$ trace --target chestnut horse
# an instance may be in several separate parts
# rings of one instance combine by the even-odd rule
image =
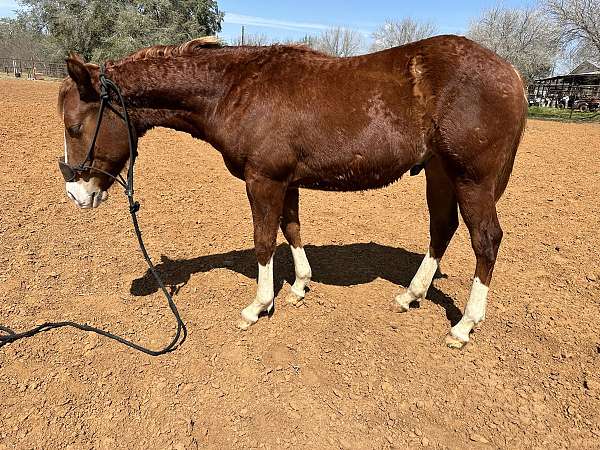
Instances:
[[[527,118],[523,83],[515,68],[494,53],[463,37],[440,36],[379,52],[350,58],[334,58],[301,46],[223,47],[213,38],[201,38],[179,46],[154,46],[137,52],[121,60],[106,63],[105,75],[120,87],[137,137],[158,126],[183,131],[208,142],[222,154],[226,166],[233,175],[245,181],[253,219],[255,251],[258,261],[258,287],[255,299],[241,312],[240,328],[245,329],[256,322],[261,313],[271,310],[274,301],[273,258],[279,226],[290,245],[297,275],[288,298],[292,304],[303,298],[312,272],[300,240],[299,188],[341,191],[355,191],[385,187],[413,168],[425,168],[427,201],[430,217],[430,247],[409,287],[392,302],[392,310],[403,312],[426,295],[440,261],[458,225],[458,209],[469,231],[477,262],[472,287],[462,320],[451,329],[445,342],[456,349],[466,345],[472,328],[485,318],[488,289],[502,236],[495,206],[507,184]],[[99,106],[99,68],[72,54],[67,60],[69,77],[63,83],[58,100],[65,124],[65,163],[74,164],[84,161],[95,127]],[[100,171],[116,175],[123,170],[129,155],[126,127],[115,113],[107,110],[98,134],[92,164],[95,168],[66,183],[67,195],[81,208],[97,207],[106,198],[113,179]]]

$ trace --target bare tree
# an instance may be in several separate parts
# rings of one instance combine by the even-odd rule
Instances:
[[[304,45],[316,49],[318,45],[318,36],[312,35],[308,35],[308,34],[303,37],[303,38],[299,40],[295,39],[291,39],[283,42],[286,44],[291,45]]]
[[[560,37],[568,52],[576,57],[586,56],[600,59],[600,0],[544,0],[543,4],[546,11],[554,21],[560,30]]]
[[[419,22],[411,18],[405,18],[399,21],[394,21],[388,20],[373,32],[372,37],[374,41],[371,47],[371,51],[377,51],[392,47],[399,46],[435,35],[437,31],[436,25],[431,22]]]
[[[333,56],[344,57],[352,56],[360,53],[364,46],[364,39],[361,33],[354,30],[341,27],[335,27],[323,32],[315,38],[311,45],[311,39],[307,38],[307,43],[316,49]]]
[[[564,45],[562,50],[560,59],[557,65],[557,69],[558,73],[568,73],[584,61],[592,61],[597,62],[600,58],[596,49],[596,48],[591,45],[586,46],[579,43],[569,43]]]
[[[233,39],[230,44],[234,46],[239,46],[243,45],[252,46],[263,46],[270,45],[272,42],[266,35],[262,34],[244,34],[244,41],[242,44],[242,36],[240,35]]]
[[[552,71],[560,52],[559,35],[558,31],[542,10],[529,8],[519,9],[504,8],[500,5],[483,12],[482,16],[472,22],[467,36],[495,52],[516,66],[524,77],[528,80],[547,75]]]

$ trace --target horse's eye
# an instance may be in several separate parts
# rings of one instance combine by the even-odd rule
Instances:
[[[73,137],[77,137],[80,135],[81,131],[82,124],[76,124],[67,128],[67,130],[70,136]]]

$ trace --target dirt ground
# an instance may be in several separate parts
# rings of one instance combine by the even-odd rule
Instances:
[[[428,245],[428,220],[424,194],[424,176],[407,177],[387,189],[362,193],[301,192],[302,234],[315,279],[302,307],[277,303],[275,314],[243,332],[234,327],[240,311],[254,296],[256,270],[250,215],[243,184],[228,174],[218,153],[206,144],[170,130],[155,130],[141,141],[137,190],[142,205],[140,219],[147,245],[168,284],[177,287],[176,301],[189,330],[188,340],[175,353],[154,359],[97,336],[69,329],[50,332],[0,349],[0,448],[155,448],[166,449],[229,448],[376,449],[385,448],[600,448],[600,271],[599,262],[600,125],[564,124],[531,120],[508,188],[498,208],[505,233],[491,291],[487,319],[462,352],[445,348],[444,335],[459,317],[468,294],[475,263],[467,232],[462,223],[442,264],[447,277],[436,281],[423,305],[401,315],[387,309],[393,296],[409,283]],[[3,80],[0,88],[0,324],[18,331],[48,320],[68,319],[94,324],[157,347],[171,339],[174,323],[138,251],[121,188],[113,188],[110,200],[96,210],[79,211],[67,200],[55,159],[63,153],[62,125],[56,115],[57,83]],[[281,235],[275,261],[278,301],[286,295],[294,274],[290,252]]]

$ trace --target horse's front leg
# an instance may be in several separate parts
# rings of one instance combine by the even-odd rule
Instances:
[[[277,232],[283,207],[287,183],[272,180],[268,178],[254,173],[246,174],[246,188],[251,208],[253,218],[255,250],[258,262],[258,286],[255,300],[242,310],[241,318],[237,325],[244,330],[256,322],[261,313],[272,309],[274,302],[273,257],[276,245]]]

